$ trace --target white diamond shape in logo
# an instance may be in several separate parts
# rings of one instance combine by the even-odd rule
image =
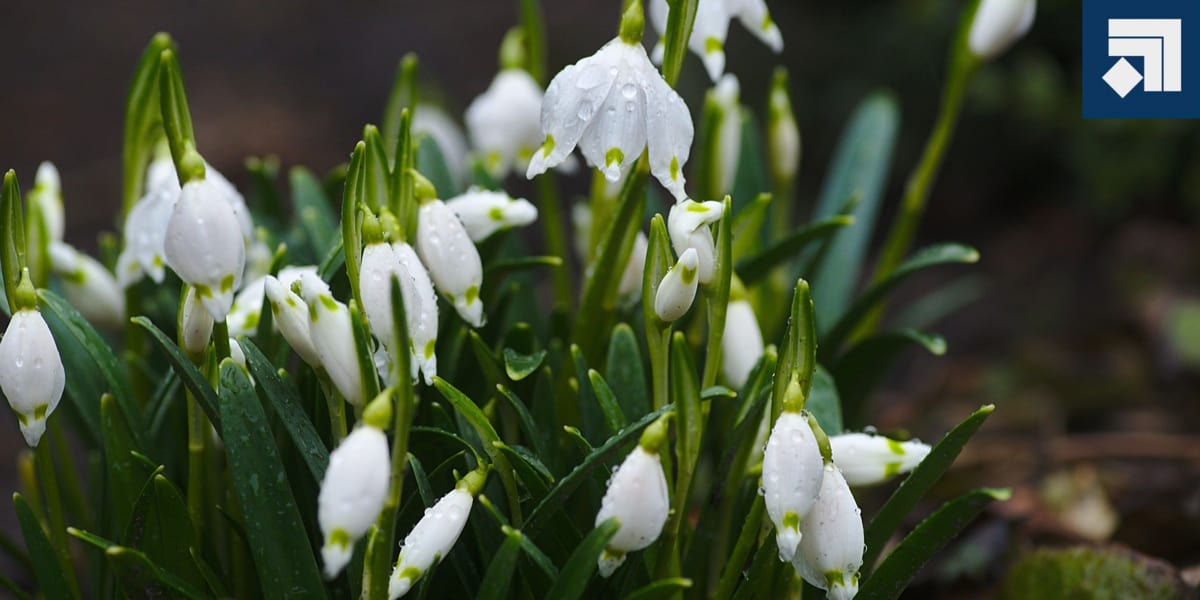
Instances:
[[[1143,75],[1124,58],[1120,58],[1103,76],[1103,80],[1122,98],[1126,97],[1143,79]]]

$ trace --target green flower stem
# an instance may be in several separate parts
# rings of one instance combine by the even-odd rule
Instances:
[[[546,30],[543,14],[539,0],[519,0],[520,20],[526,43],[526,69],[535,80],[541,85],[545,86],[546,70]]]
[[[152,384],[149,377],[149,371],[140,367],[145,361],[148,348],[145,335],[145,330],[131,320],[126,320],[123,329],[124,350],[123,355],[126,371],[130,377],[131,391],[139,406],[145,407],[152,392]],[[142,314],[142,294],[133,286],[124,291],[126,315],[137,315]]]
[[[612,216],[612,212],[617,200],[609,191],[609,185],[604,175],[598,170],[592,170],[593,175],[590,192],[590,222],[588,232],[588,245],[585,260],[590,263],[594,259],[601,239]]]
[[[732,279],[732,217],[731,198],[727,195],[724,199],[724,212],[716,232],[716,257],[714,267],[714,278],[710,285],[704,286],[708,332],[706,346],[707,353],[702,378],[701,389],[706,389],[715,385],[722,366],[723,338],[726,320],[726,314],[730,296]]]
[[[332,444],[335,448],[347,435],[347,427],[345,415],[345,400],[333,385],[324,369],[318,368],[317,372],[323,394],[327,401],[330,423],[330,432]]]
[[[665,53],[662,68],[664,78],[673,88],[680,74],[697,11],[699,0],[668,0],[669,10],[666,32],[664,38]]]
[[[230,341],[227,322],[222,320],[214,323],[212,336],[216,355],[216,363],[218,367],[223,360],[231,356]]]
[[[554,294],[554,309],[569,312],[573,303],[573,292],[569,251],[564,232],[567,225],[563,217],[560,199],[555,178],[552,173],[545,173],[536,179],[538,187],[543,231],[548,254],[562,259],[561,267],[552,270],[552,279]]]
[[[80,597],[80,589],[75,574],[68,544],[68,538],[61,499],[56,467],[52,453],[53,445],[45,442],[34,449],[36,470],[41,490],[45,503],[50,539],[62,564],[63,574],[75,598]],[[52,426],[56,421],[50,421]]]
[[[731,597],[738,581],[741,577],[743,567],[755,543],[759,539],[760,526],[765,507],[763,496],[756,494],[751,507],[733,550],[725,564],[716,591],[712,597],[717,600],[723,600]]]
[[[196,539],[201,541],[204,528],[206,506],[205,497],[205,452],[207,432],[207,417],[198,405],[192,392],[186,391],[186,405],[188,424],[187,500],[189,511],[191,513]]]

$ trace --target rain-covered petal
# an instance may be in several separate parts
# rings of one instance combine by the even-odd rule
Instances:
[[[433,377],[437,375],[436,343],[438,332],[438,306],[436,293],[431,278],[413,248],[406,243],[393,243],[393,248],[399,261],[399,271],[402,283],[401,288],[405,304],[407,322],[414,367],[418,367],[427,385],[432,385]]]
[[[679,258],[675,265],[669,270],[660,283],[655,300],[655,311],[658,318],[665,322],[672,322],[683,316],[690,308],[694,300],[698,283],[698,271],[699,261],[696,250],[689,248]]]
[[[46,420],[59,404],[65,385],[65,372],[56,343],[42,315],[37,310],[19,310],[13,315],[0,341],[0,388],[18,419],[19,427],[28,446],[36,447],[45,431]]]
[[[655,72],[653,78],[648,78],[645,90],[647,99],[646,122],[648,151],[651,173],[679,202],[687,198],[684,189],[685,179],[682,170],[689,157],[694,134],[694,128],[689,110],[681,97]]]
[[[531,178],[564,161],[579,142],[588,127],[599,112],[619,73],[619,56],[623,43],[618,39],[609,42],[593,55],[565,68],[554,77],[546,90],[541,109],[540,119],[544,142],[531,158],[526,175]]]
[[[658,453],[648,451],[638,444],[611,476],[595,520],[597,526],[616,516],[621,526],[609,541],[599,560],[599,572],[602,577],[608,577],[624,562],[627,553],[643,549],[658,539],[670,511],[670,504],[666,480]]]
[[[823,467],[819,494],[808,516],[801,523],[802,538],[791,564],[806,582],[826,592],[829,600],[849,600],[856,595],[865,546],[864,541],[864,529],[860,510],[842,473],[834,464],[828,464]]]
[[[356,428],[331,452],[318,497],[318,521],[325,539],[321,552],[326,577],[334,578],[350,560],[355,544],[373,525],[384,505],[390,481],[390,457],[386,436],[379,429],[365,425]]]
[[[364,402],[361,377],[350,313],[346,305],[334,299],[323,282],[315,274],[303,273],[301,281],[301,292],[309,310],[309,334],[323,367],[336,388],[349,403],[355,406],[362,406]]]
[[[443,201],[437,199],[426,201],[419,209],[416,246],[421,261],[426,267],[436,288],[449,299],[460,316],[473,327],[481,327],[484,321],[483,306],[479,294],[483,276],[481,259],[464,226],[457,216]]]
[[[607,180],[611,182],[618,181],[641,155],[647,140],[646,118],[647,104],[646,88],[651,77],[659,77],[640,43],[632,45],[616,39],[605,48],[611,48],[609,55],[615,64],[616,76],[597,113],[579,141],[579,148],[589,165],[601,170]]]
[[[167,234],[164,248],[167,262],[180,278],[196,288],[198,297],[216,321],[224,321],[232,305],[234,291],[239,287],[245,264],[245,245],[236,211],[227,198],[226,192],[214,180],[202,179],[188,182],[182,189],[167,225]]]
[[[472,187],[465,193],[446,201],[446,205],[459,217],[472,241],[479,242],[485,239],[497,231],[531,224],[536,220],[538,213],[535,206],[523,198],[515,199],[501,191],[493,191]]]
[[[823,462],[815,436],[808,421],[809,415],[805,412],[783,412],[776,421],[767,442],[762,465],[762,491],[767,512],[776,529],[779,556],[782,561],[790,561],[802,537],[801,523],[806,519],[816,500],[822,484]]]
[[[436,563],[447,556],[458,539],[468,519],[473,503],[474,495],[478,493],[485,482],[486,474],[474,470],[458,482],[455,488],[440,499],[432,507],[427,508],[424,515],[405,538],[389,581],[388,594],[390,600],[394,600],[408,593],[416,582]]]
[[[901,442],[884,436],[864,433],[845,433],[829,437],[833,459],[850,485],[857,486],[877,484],[912,470],[928,455],[931,449],[929,445],[913,440]]]
[[[314,367],[321,367],[320,356],[310,336],[309,329],[309,312],[307,306],[301,297],[291,290],[291,284],[283,280],[285,268],[278,277],[266,276],[264,280],[264,291],[271,304],[273,322],[287,342],[305,362]],[[310,273],[317,282],[315,266]],[[296,280],[300,280],[301,274],[309,271],[301,271],[296,274]]]

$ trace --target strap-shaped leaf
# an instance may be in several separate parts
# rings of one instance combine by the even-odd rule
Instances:
[[[260,398],[270,405],[292,441],[316,482],[322,481],[329,459],[329,452],[303,408],[299,394],[289,379],[285,381],[253,342],[247,339],[243,339],[238,342],[246,357],[247,365],[256,384],[256,390]]]
[[[383,139],[390,160],[394,162],[396,158],[395,150],[401,137],[401,119],[406,108],[410,110],[416,106],[418,92],[416,77],[418,62],[416,55],[412,53],[408,53],[403,57],[398,65],[391,90],[387,99],[381,123]]]
[[[520,426],[524,435],[527,439],[527,443],[532,445],[537,452],[538,456],[546,457],[551,454],[552,436],[547,432],[543,432],[538,426],[534,418],[519,397],[504,385],[498,385],[497,390],[517,415]]]
[[[508,597],[508,592],[520,554],[523,534],[519,531],[507,526],[503,526],[502,531],[505,536],[505,540],[494,555],[480,583],[476,600],[501,600]]]
[[[664,56],[662,68],[665,80],[670,84],[674,85],[680,74],[697,11],[699,0],[668,0],[669,8],[666,31],[664,35]]]
[[[625,596],[624,600],[656,600],[662,598],[671,598],[676,597],[682,592],[691,588],[693,584],[691,579],[678,577],[657,580],[640,588],[629,595]]]
[[[842,432],[844,428],[842,408],[843,404],[834,378],[822,367],[818,365],[814,374],[813,385],[806,406],[807,410],[816,418],[823,431],[828,435],[836,435]]]
[[[131,319],[133,323],[143,328],[151,334],[151,339],[164,354],[173,369],[196,399],[198,403],[218,433],[223,433],[222,418],[216,393],[209,383],[175,344],[147,318],[142,315]]]
[[[15,300],[17,287],[20,281],[22,270],[25,265],[25,256],[27,248],[25,237],[25,221],[22,209],[22,201],[15,171],[10,169],[5,173],[2,188],[0,188],[0,224],[4,228],[0,233],[0,271],[3,275],[3,285],[6,299],[7,313],[15,312],[8,302]]]
[[[197,588],[202,588],[207,585],[198,563],[192,554],[197,550],[194,525],[183,495],[173,484],[162,475],[163,467],[159,466],[145,481],[122,539],[123,544],[143,552],[149,559]]]
[[[361,296],[358,290],[362,242],[358,219],[358,207],[364,194],[366,167],[366,144],[360,141],[353,149],[348,169],[343,192],[341,214],[342,253],[344,257],[346,271],[353,297],[361,307]]]
[[[179,597],[194,599],[200,599],[209,597],[203,591],[153,562],[143,553],[135,549],[122,546],[92,533],[69,527],[69,533],[79,539],[104,551],[105,558],[112,564],[124,591],[131,598],[146,598]]]
[[[597,568],[597,561],[608,542],[616,533],[619,528],[619,523],[615,517],[601,524],[588,534],[571,555],[551,588],[544,597],[559,600],[573,600],[582,597],[589,581]]]
[[[606,379],[627,421],[639,419],[650,410],[649,397],[639,344],[635,333],[628,324],[621,323],[614,327],[610,340],[606,365]]]
[[[223,438],[232,484],[238,503],[264,598],[324,598],[324,588],[312,550],[313,546],[307,536],[265,413],[247,376],[237,364],[228,359],[220,365],[220,409],[224,430]]]
[[[548,353],[544,350],[540,350],[531,354],[522,354],[510,348],[503,349],[503,359],[506,374],[510,380],[516,382],[524,379],[537,370],[541,365]]]
[[[13,495],[14,506],[18,520],[33,566],[33,570],[43,595],[47,598],[76,598],[63,571],[63,566],[45,534],[40,523],[25,499],[19,493]]]
[[[161,136],[161,125],[158,74],[162,50],[174,49],[174,42],[168,34],[159,32],[153,36],[139,59],[126,99],[122,150],[123,214],[127,214],[143,193],[144,170],[156,143]]]
[[[303,232],[314,257],[319,259],[325,256],[333,246],[337,233],[335,216],[330,206],[330,200],[326,195],[320,181],[307,168],[295,167],[289,171],[289,180],[294,214],[294,218]]]
[[[149,475],[141,462],[134,458],[134,452],[141,452],[141,448],[135,438],[133,432],[112,395],[106,394],[100,399],[104,457],[109,495],[109,502],[104,509],[110,514],[117,527],[123,530],[128,526],[134,506]]]
[[[945,504],[925,520],[896,547],[863,584],[856,597],[866,600],[896,600],[912,579],[934,554],[963,530],[993,501],[1006,501],[1012,496],[1009,489],[982,488],[974,490]]]
[[[723,214],[715,229],[715,244],[716,254],[713,267],[713,280],[702,288],[706,302],[706,314],[708,329],[704,367],[701,382],[701,388],[708,388],[715,385],[722,365],[723,339],[732,281],[733,268],[732,247],[732,203],[729,196],[725,196],[723,203]]]
[[[589,369],[587,375],[597,403],[603,415],[610,433],[619,432],[627,423],[613,391],[600,373],[593,369]]]
[[[864,570],[868,571],[880,554],[887,541],[928,490],[937,482],[950,466],[968,441],[994,410],[994,405],[985,405],[973,413],[948,433],[943,439],[933,446],[930,452],[901,484],[881,508],[865,529],[865,539]]]
[[[837,215],[801,228],[755,255],[738,261],[736,271],[743,283],[748,286],[758,282],[775,268],[789,262],[806,250],[809,244],[826,239],[844,228],[854,224],[854,217],[845,215]]]

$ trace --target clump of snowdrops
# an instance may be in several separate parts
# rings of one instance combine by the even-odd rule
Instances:
[[[134,73],[125,121],[121,236],[102,236],[98,258],[81,253],[62,238],[72,196],[51,163],[43,164],[23,201],[15,173],[4,176],[2,209],[3,309],[11,317],[0,345],[0,386],[31,452],[17,457],[21,493],[13,495],[25,548],[6,538],[2,550],[31,573],[44,597],[547,597],[798,597],[805,586],[831,598],[895,598],[929,556],[1005,490],[979,489],[946,503],[908,533],[898,528],[992,410],[983,406],[934,445],[877,434],[870,426],[872,390],[908,347],[944,353],[940,337],[891,325],[883,309],[893,288],[923,267],[978,260],[974,249],[950,243],[909,251],[971,74],[1022,35],[1033,21],[1033,0],[971,2],[952,41],[942,112],[871,273],[864,269],[898,124],[896,103],[884,93],[871,96],[853,113],[811,217],[799,219],[794,192],[801,147],[787,75],[778,70],[759,118],[739,101],[739,84],[723,44],[734,20],[778,54],[787,38],[761,0],[659,0],[613,3],[614,39],[548,77],[545,34],[536,0],[524,0],[500,50],[500,71],[463,114],[465,137],[453,117],[420,99],[414,56],[403,59],[380,126],[367,125],[348,162],[320,178],[300,166],[287,171],[288,209],[276,161],[248,160],[249,186],[239,189],[206,161],[193,133],[177,46],[165,33],[153,37]],[[673,89],[690,49],[715,85],[704,99],[683,97]],[[908,474],[875,515],[862,515],[856,492]],[[559,178],[591,176],[589,198],[561,198]],[[535,197],[514,199],[507,190],[532,178]],[[650,54],[642,44],[647,20],[657,34]],[[86,462],[68,448],[68,436],[86,447]],[[31,594],[4,577],[11,594]]]

